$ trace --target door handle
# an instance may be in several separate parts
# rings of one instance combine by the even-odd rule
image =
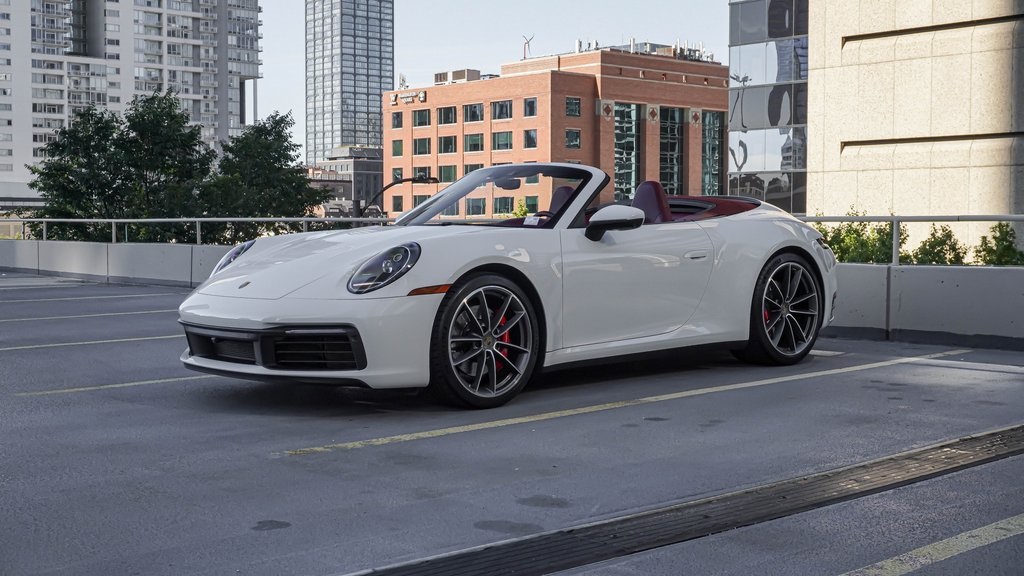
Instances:
[[[706,258],[709,254],[707,250],[697,250],[688,252],[684,256],[685,258],[691,260],[700,260]]]

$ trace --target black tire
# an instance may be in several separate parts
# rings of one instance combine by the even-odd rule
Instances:
[[[734,355],[741,360],[760,364],[775,365],[790,365],[801,361],[814,346],[822,323],[822,287],[812,267],[803,257],[788,252],[774,256],[765,266],[759,274],[752,296],[749,339],[746,348],[732,351]]]
[[[432,330],[430,367],[431,373],[430,391],[440,400],[455,405],[480,409],[498,407],[508,402],[531,380],[539,359],[540,337],[537,316],[530,300],[519,286],[508,278],[495,274],[485,273],[467,277],[451,288],[442,301]]]

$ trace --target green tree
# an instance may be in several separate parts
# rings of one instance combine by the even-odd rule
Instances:
[[[46,204],[32,214],[39,218],[170,218],[196,215],[198,191],[202,182],[209,176],[215,153],[201,141],[200,127],[189,125],[188,115],[181,111],[176,96],[169,92],[134,98],[123,116],[90,107],[75,114],[69,125],[56,131],[57,138],[44,147],[45,158],[40,164],[28,167],[35,177],[29,185],[40,192]],[[49,237],[82,240],[105,241],[110,238],[110,226],[106,224],[54,225],[48,229]],[[132,240],[188,240],[193,229],[185,225],[142,226],[134,231]],[[33,231],[39,235],[38,225]]]
[[[978,261],[987,265],[1024,265],[1024,252],[1016,248],[1016,233],[1011,224],[1000,222],[990,228],[991,239],[987,236],[982,236],[978,247],[975,248],[975,256]]]
[[[912,254],[913,262],[920,264],[964,265],[968,251],[967,246],[960,242],[949,227],[945,225],[937,227],[932,223],[929,235]]]
[[[202,211],[209,216],[279,217],[298,217],[313,216],[315,208],[325,202],[330,195],[329,191],[311,186],[299,162],[299,146],[290,140],[290,131],[295,122],[290,113],[285,115],[275,112],[263,120],[247,126],[241,134],[223,145],[223,155],[219,164],[219,173],[205,185],[201,199]],[[231,223],[204,226],[203,240],[236,243],[264,234],[284,232],[302,227],[281,224]]]
[[[823,236],[825,241],[832,249],[840,262],[863,263],[888,263],[892,261],[892,224],[886,223],[872,224],[865,222],[844,222],[837,225],[818,223],[813,225]],[[908,233],[905,225],[901,225],[899,231],[901,247],[906,244]],[[901,261],[909,261],[913,258],[909,253],[901,251]],[[862,216],[865,215],[852,210],[846,216]]]
[[[519,200],[516,204],[515,208],[512,215],[520,218],[530,215],[524,200]]]

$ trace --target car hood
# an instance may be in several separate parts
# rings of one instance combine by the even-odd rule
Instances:
[[[427,241],[436,237],[481,233],[488,228],[468,226],[376,226],[339,231],[305,233],[261,238],[245,254],[223,271],[214,275],[196,290],[203,294],[260,299],[277,299],[331,274],[348,277],[365,261],[378,253],[404,243]]]

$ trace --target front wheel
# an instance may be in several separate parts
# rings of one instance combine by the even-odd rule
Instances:
[[[786,365],[798,363],[812,350],[820,329],[822,311],[820,285],[808,262],[796,254],[780,254],[771,259],[762,270],[755,287],[751,309],[750,334],[746,348],[733,352],[743,360],[765,364]]]
[[[535,312],[529,299],[518,285],[503,276],[483,273],[459,283],[448,293],[442,302],[432,335],[431,354],[431,390],[444,401],[476,408],[491,408],[505,404],[521,390],[531,378],[538,360],[539,330]]]

